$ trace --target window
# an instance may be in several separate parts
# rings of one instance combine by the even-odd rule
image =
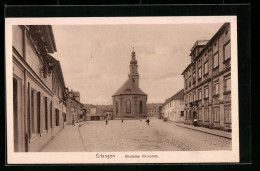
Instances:
[[[196,72],[193,72],[193,82],[197,81],[196,80]]]
[[[131,80],[134,82],[132,83],[135,83],[135,79]]]
[[[55,109],[56,117],[56,126],[59,126],[59,110],[57,109]],[[74,116],[74,115],[73,114],[73,116]]]
[[[132,101],[128,100],[126,102],[126,113],[131,113],[131,102]]]
[[[139,108],[139,112],[142,113],[143,113],[143,104],[141,100],[139,103],[140,110]]]
[[[63,113],[63,122],[66,122],[66,113]],[[82,115],[81,114],[81,116],[82,116]]]
[[[229,75],[227,76],[225,76],[224,79],[224,91],[226,92],[230,92],[231,90],[231,76]]]
[[[184,117],[184,111],[181,111],[181,117]]]
[[[187,78],[185,81],[185,88],[187,88],[188,87]]]
[[[37,125],[36,128],[37,126],[37,133],[40,133],[40,122],[41,108],[41,92],[38,92],[37,95],[37,123],[36,121]]]
[[[47,97],[43,98],[46,100],[44,100],[45,106],[45,130],[49,129],[48,128],[48,110],[47,105],[48,107],[47,102]]]
[[[214,95],[218,95],[219,93],[219,81],[218,80],[214,82]]]
[[[118,101],[116,101],[116,114],[118,114]]]
[[[215,53],[213,56],[213,68],[215,68],[219,66],[219,58],[218,53]]]
[[[204,121],[209,121],[209,117],[208,108],[205,108],[204,111]]]
[[[53,116],[52,112],[53,106],[53,102],[51,100],[50,105],[50,127],[51,129],[53,127],[52,118],[53,120],[52,116],[53,118],[52,114]]]
[[[223,53],[224,59],[224,61],[230,58],[231,56],[231,48],[230,41],[229,41],[224,45],[223,49],[224,47],[223,51],[224,55]]]
[[[202,77],[201,73],[202,75],[201,71],[201,67],[199,67],[198,70],[198,78],[201,78]]]
[[[191,85],[191,74],[189,77],[189,88]]]
[[[204,74],[207,74],[208,72],[208,62],[207,60],[204,64]]]
[[[205,86],[204,89],[204,98],[208,98],[209,96],[209,95],[208,92],[209,94],[208,87],[209,86]]]
[[[35,118],[34,120],[35,116],[35,107],[34,109],[35,103],[34,94],[34,90],[31,90],[31,127],[32,133],[33,133],[37,132],[35,130]]]
[[[200,110],[198,110],[198,119],[201,120],[202,120],[202,111]]]
[[[202,97],[202,93],[201,89],[198,89],[198,98],[200,101]]]
[[[224,108],[224,122],[231,122],[231,105],[225,105]]]
[[[214,116],[214,122],[219,122],[220,120],[220,108],[219,107],[215,107],[213,110],[214,114],[213,112]]]
[[[197,101],[196,100],[196,94],[194,90],[193,95],[193,102]]]
[[[189,94],[189,103],[191,103],[191,94]]]

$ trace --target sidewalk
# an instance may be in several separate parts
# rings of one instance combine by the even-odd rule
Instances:
[[[192,125],[189,125],[181,123],[175,123],[176,126],[180,126],[181,127],[190,129],[206,133],[218,136],[223,137],[230,139],[232,138],[232,133],[230,132],[223,131],[221,130],[211,129],[203,127],[199,127],[199,126],[196,127]]]
[[[78,129],[79,125],[78,123],[74,125],[76,126],[69,125],[65,125],[67,126],[44,148],[41,152],[72,152],[85,151],[85,147]]]

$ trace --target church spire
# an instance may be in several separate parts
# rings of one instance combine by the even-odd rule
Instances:
[[[130,63],[130,71],[129,78],[131,79],[132,83],[136,85],[138,88],[139,86],[139,80],[138,67],[135,53],[134,48],[133,46],[133,49],[131,57],[132,57]]]
[[[137,64],[137,61],[135,57],[136,56],[135,53],[134,48],[133,46],[132,58],[130,62],[130,64]]]

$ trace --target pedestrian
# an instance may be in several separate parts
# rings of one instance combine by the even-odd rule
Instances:
[[[106,126],[108,123],[108,119],[106,119]]]
[[[149,119],[149,117],[146,121],[149,126],[150,121]]]
[[[122,118],[122,122],[123,124],[123,120]]]

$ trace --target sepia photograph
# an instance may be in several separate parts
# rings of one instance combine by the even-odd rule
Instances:
[[[12,164],[55,163],[180,163],[239,162],[239,147],[237,55],[237,21],[235,16],[206,17],[142,17],[58,18],[6,18],[6,57],[7,101],[7,141],[8,163]]]

